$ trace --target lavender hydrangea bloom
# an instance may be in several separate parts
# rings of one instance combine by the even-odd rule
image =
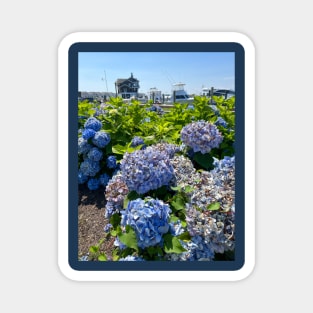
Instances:
[[[168,154],[169,158],[173,158],[175,154],[176,153],[180,151],[180,147],[177,145],[164,142],[160,142],[160,143],[155,144],[151,146],[152,148],[165,153]]]
[[[87,155],[88,158],[93,161],[99,161],[101,160],[103,156],[103,152],[96,147],[92,147],[94,148],[91,148]]]
[[[144,144],[144,140],[140,137],[139,136],[135,136],[132,140],[131,143],[131,147],[136,147],[140,145],[143,145]]]
[[[216,126],[210,123],[203,120],[198,121],[190,123],[184,127],[181,132],[181,139],[183,143],[192,148],[194,152],[199,152],[199,151],[203,154],[210,152],[212,148],[217,148],[223,140],[223,137]]]
[[[109,155],[106,161],[107,167],[111,169],[115,169],[117,165],[117,161],[115,156],[113,155],[110,156]]]
[[[84,154],[88,152],[92,147],[88,142],[88,141],[81,137],[79,137],[78,140],[78,154]]]
[[[162,240],[162,235],[168,232],[169,228],[169,224],[168,222],[171,211],[169,205],[165,203],[161,200],[157,200],[152,198],[148,198],[144,200],[140,199],[140,198],[129,202],[125,211],[121,211],[121,225],[123,226],[130,225],[136,233],[138,247],[145,248],[159,244]]]
[[[96,132],[95,130],[87,128],[88,129],[84,129],[82,132],[82,137],[87,140],[94,137],[94,136]]]
[[[97,118],[93,117],[89,117],[91,118],[88,118],[84,125],[85,129],[91,129],[95,131],[96,132],[100,130],[102,126],[101,120],[100,122]]]
[[[100,170],[100,166],[99,162],[94,161],[87,159],[80,164],[80,169],[82,173],[86,176],[95,176]]]
[[[106,187],[105,194],[105,198],[107,201],[105,208],[105,218],[109,218],[115,213],[119,213],[119,212],[123,207],[123,202],[129,191],[127,186],[123,180],[120,172],[119,172],[111,178]]]
[[[87,183],[87,185],[90,191],[91,190],[97,190],[99,188],[100,184],[100,183],[99,179],[95,178],[90,178]]]
[[[162,151],[158,151],[152,147],[148,147],[144,150],[138,150],[131,153],[125,153],[123,158],[120,164],[123,178],[130,191],[135,191],[139,194],[143,194],[151,190],[155,190],[162,186],[167,185],[170,183],[174,176],[173,168],[170,162],[170,159],[168,154]]]
[[[128,187],[127,186],[123,180],[122,176],[119,172],[118,174],[113,176],[111,180],[108,183],[106,187],[105,193],[105,197],[107,201],[113,204],[117,207],[122,207],[124,199],[128,193],[129,191]]]
[[[100,148],[103,148],[109,143],[111,139],[109,134],[103,131],[97,131],[92,139],[93,144]]]

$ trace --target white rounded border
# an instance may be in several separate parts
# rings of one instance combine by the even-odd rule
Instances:
[[[247,36],[237,32],[77,32],[68,35],[61,40],[58,49],[58,264],[61,271],[67,278],[77,281],[239,281],[249,276],[253,271],[255,263],[255,49],[253,43]],[[68,136],[68,49],[74,44],[81,42],[229,42],[241,44],[245,51],[245,173],[245,263],[239,270],[233,271],[78,271],[71,268],[68,262]]]

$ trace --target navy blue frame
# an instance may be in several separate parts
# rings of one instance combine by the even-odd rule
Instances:
[[[245,86],[245,52],[243,46],[235,42],[113,42],[78,42],[70,46],[68,53],[68,128],[68,151],[69,155],[68,166],[68,176],[69,180],[68,193],[68,215],[69,219],[68,230],[68,262],[72,269],[80,271],[232,271],[241,269],[245,261],[245,159],[245,98],[244,94]],[[236,95],[235,138],[236,164],[235,180],[236,234],[235,261],[190,262],[178,261],[116,262],[111,261],[103,262],[87,262],[78,260],[78,188],[77,171],[78,157],[77,136],[78,114],[77,98],[78,92],[78,56],[79,52],[235,52],[235,85]]]

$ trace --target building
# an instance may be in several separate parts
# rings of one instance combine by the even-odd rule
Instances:
[[[140,87],[139,84],[139,80],[133,77],[133,73],[131,73],[131,76],[127,79],[117,79],[115,83],[116,92],[118,96],[122,97],[124,99],[129,99],[133,97],[138,98],[138,91]]]

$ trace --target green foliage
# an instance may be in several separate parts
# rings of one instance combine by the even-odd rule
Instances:
[[[128,247],[138,251],[138,248],[136,235],[134,230],[128,225],[126,225],[125,230],[125,231],[126,232],[118,231],[118,237],[120,241]]]
[[[220,206],[220,203],[219,202],[215,202],[210,204],[209,204],[207,208],[208,210],[212,211],[219,210]]]
[[[102,245],[106,238],[104,238],[100,240],[97,245],[91,246],[89,249],[89,260],[94,261],[107,261],[107,257],[104,252],[103,253],[100,249],[101,244]]]
[[[206,97],[195,96],[192,109],[188,104],[176,103],[162,115],[146,109],[151,106],[151,101],[143,105],[138,100],[132,100],[128,103],[124,102],[122,98],[111,98],[105,108],[105,112],[97,117],[102,123],[102,129],[110,134],[111,141],[103,150],[105,155],[115,155],[119,162],[126,152],[130,153],[143,147],[131,147],[131,141],[136,136],[141,137],[148,146],[161,141],[181,145],[180,133],[183,127],[194,121],[203,120],[213,123],[218,119],[210,105],[210,99]],[[163,260],[167,253],[181,253],[185,251],[180,241],[188,241],[192,239],[186,228],[186,205],[190,200],[190,195],[193,191],[192,186],[174,186],[170,188],[164,186],[156,190],[151,191],[145,195],[162,200],[170,205],[172,212],[169,220],[174,223],[179,221],[185,230],[180,236],[173,236],[169,232],[163,235],[163,246],[159,245],[142,249],[138,247],[135,230],[129,226],[121,227],[121,216],[117,212],[110,217],[110,224],[113,226],[109,234],[96,245],[90,247],[90,260],[106,261],[107,257],[100,249],[102,242],[111,236],[116,237],[127,247],[122,250],[115,248],[112,254],[112,260],[116,261],[128,255],[139,255],[148,260]],[[221,158],[234,155],[235,127],[235,97],[225,100],[221,97],[213,97],[212,100],[219,111],[219,116],[226,121],[228,127],[217,126],[223,137],[223,141],[218,148],[212,149],[208,154],[194,153],[191,159],[197,170],[213,170],[213,157]],[[83,118],[79,118],[79,127],[83,127],[85,120],[96,113],[97,103],[78,102],[78,115]],[[126,209],[129,201],[140,198],[140,195],[133,191],[124,199],[123,208]],[[216,202],[208,205],[207,210],[212,211],[220,210],[220,204]],[[101,166],[108,172],[113,172],[106,168],[105,157],[101,162]],[[84,156],[79,156],[80,163]],[[222,259],[223,255],[215,257]],[[181,153],[186,155],[187,150]]]
[[[194,152],[193,160],[199,164],[202,168],[206,170],[210,170],[213,169],[213,158],[210,153],[203,154],[200,152],[196,152],[195,154]]]
[[[185,251],[186,251],[182,246],[178,238],[170,234],[166,234],[163,236],[164,240],[164,249],[165,253],[181,253]]]

